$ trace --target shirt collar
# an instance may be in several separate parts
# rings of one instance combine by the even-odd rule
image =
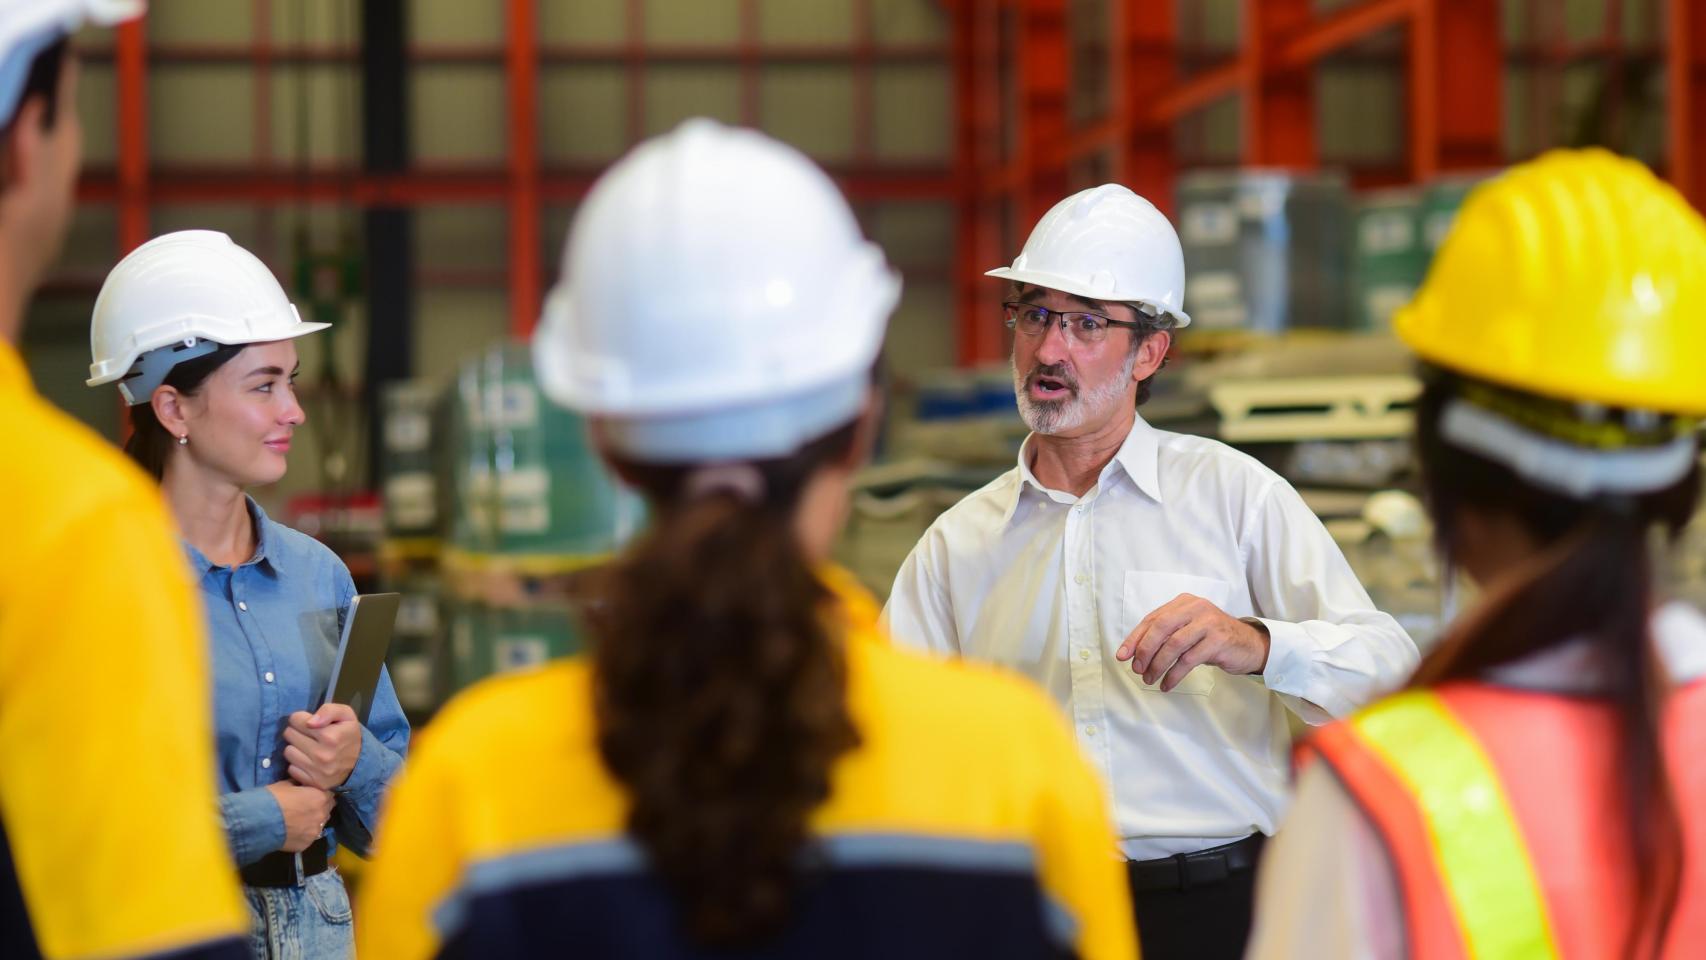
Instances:
[[[256,536],[256,548],[252,557],[241,566],[264,564],[276,573],[281,572],[276,551],[269,549],[269,528],[273,523],[261,507],[251,497],[245,496],[245,501]],[[216,567],[201,551],[187,541],[182,541],[191,561],[192,569],[201,574]]]
[[[1158,476],[1158,458],[1159,438],[1156,430],[1138,414],[1125,440],[1102,471],[1100,480],[1105,481],[1114,468],[1122,469],[1139,490],[1158,502],[1163,501]],[[1020,448],[1002,520],[1003,525],[1011,521],[1016,512],[1024,490],[1028,486],[1045,496],[1051,494],[1035,477],[1029,465],[1028,451],[1036,434],[1027,435]]]

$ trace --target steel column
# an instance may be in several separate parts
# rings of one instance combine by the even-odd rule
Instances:
[[[537,0],[508,0],[506,11],[506,72],[508,115],[509,247],[510,282],[509,286],[510,332],[517,337],[528,337],[536,323],[541,303],[540,169],[538,123]]]
[[[1115,76],[1119,77],[1120,89],[1116,91],[1116,115],[1124,140],[1119,175],[1125,184],[1170,215],[1173,209],[1176,168],[1171,125],[1150,122],[1147,108],[1177,84],[1178,62],[1174,4],[1141,0],[1126,0],[1121,11],[1124,42]]]
[[[149,240],[149,186],[147,58],[145,18],[135,18],[119,26],[116,31],[115,53],[118,103],[118,227],[120,256]]]
[[[1066,194],[1067,180],[1066,148],[1069,136],[1067,106],[1070,65],[1065,0],[1018,0],[1018,38],[1020,49],[1016,55],[1020,120],[1017,164],[1024,177],[1016,216],[1029,227]]]
[[[1442,171],[1493,167],[1502,161],[1504,64],[1500,44],[1499,8],[1496,0],[1418,0],[1409,35],[1409,70],[1408,81],[1410,177],[1420,182]]]
[[[1706,10],[1699,9],[1698,0],[1669,0],[1667,9],[1669,53],[1667,66],[1669,130],[1668,158],[1669,178],[1697,208],[1706,207]]]
[[[1304,169],[1314,168],[1317,159],[1313,81],[1308,64],[1287,64],[1281,58],[1283,43],[1312,24],[1311,0],[1245,0],[1243,9],[1245,37],[1243,57],[1247,65],[1243,77],[1243,158],[1247,164]]]

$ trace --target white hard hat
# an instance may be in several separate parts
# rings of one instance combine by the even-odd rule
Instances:
[[[108,275],[95,302],[91,327],[91,359],[89,387],[117,381],[129,404],[145,403],[173,366],[225,346],[292,339],[327,328],[329,324],[303,322],[269,267],[222,232],[188,229],[164,235],[139,246],[116,265]]]
[[[145,10],[144,0],[0,0],[0,125],[9,122],[18,106],[32,63],[40,53],[87,22],[103,25],[110,25],[140,16]]]
[[[853,418],[861,408],[901,282],[877,246],[865,240],[847,203],[829,177],[798,151],[758,133],[696,118],[637,147],[600,178],[577,213],[565,248],[562,278],[548,298],[533,346],[541,388],[558,403],[601,419],[612,443],[629,455],[656,463],[781,457]]]
[[[1171,223],[1148,201],[1120,184],[1106,184],[1078,192],[1060,201],[1041,218],[1011,266],[988,271],[985,275],[1040,286],[1095,300],[1131,303],[1150,317],[1170,316],[1179,328],[1191,322],[1182,308],[1185,284],[1184,262],[1179,239]]]

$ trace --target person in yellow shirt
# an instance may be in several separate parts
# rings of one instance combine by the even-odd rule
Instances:
[[[141,13],[141,4],[107,0],[0,0],[0,279],[0,445],[11,452],[0,482],[0,723],[0,957],[241,957],[245,915],[217,819],[206,637],[177,542],[157,489],[114,447],[37,396],[17,350],[26,302],[59,250],[72,210],[82,137],[75,109],[78,66],[67,37],[86,17],[111,22]]]
[[[533,348],[542,386],[551,398],[587,415],[600,452],[651,505],[652,527],[604,571],[588,610],[591,656],[480,684],[449,704],[423,735],[393,791],[356,909],[359,953],[396,960],[434,956],[765,957],[1135,957],[1126,880],[1114,849],[1104,794],[1048,699],[1023,680],[983,667],[934,661],[891,647],[878,631],[876,603],[826,560],[845,513],[850,480],[879,415],[871,376],[900,283],[829,179],[798,152],[760,135],[697,119],[634,150],[594,186],[569,237],[563,284],[552,295]]]

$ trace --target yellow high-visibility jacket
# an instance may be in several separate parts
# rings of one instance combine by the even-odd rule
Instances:
[[[863,742],[832,771],[831,796],[811,820],[820,866],[804,875],[787,926],[762,951],[766,956],[907,958],[1076,956],[1090,960],[1125,960],[1137,954],[1127,880],[1113,840],[1103,787],[1087,767],[1052,703],[1029,683],[987,667],[931,660],[891,647],[878,632],[876,604],[834,570],[824,577],[841,600],[849,711]],[[628,802],[597,753],[590,663],[571,659],[531,673],[487,680],[453,701],[423,734],[389,801],[356,909],[359,954],[401,960],[434,956],[697,956],[665,888],[648,870],[643,850],[624,831]]]
[[[249,924],[218,818],[205,628],[190,587],[181,549],[157,487],[113,446],[39,398],[14,347],[0,340],[0,447],[8,460],[0,475],[0,909],[0,955],[60,957],[225,956]]]

